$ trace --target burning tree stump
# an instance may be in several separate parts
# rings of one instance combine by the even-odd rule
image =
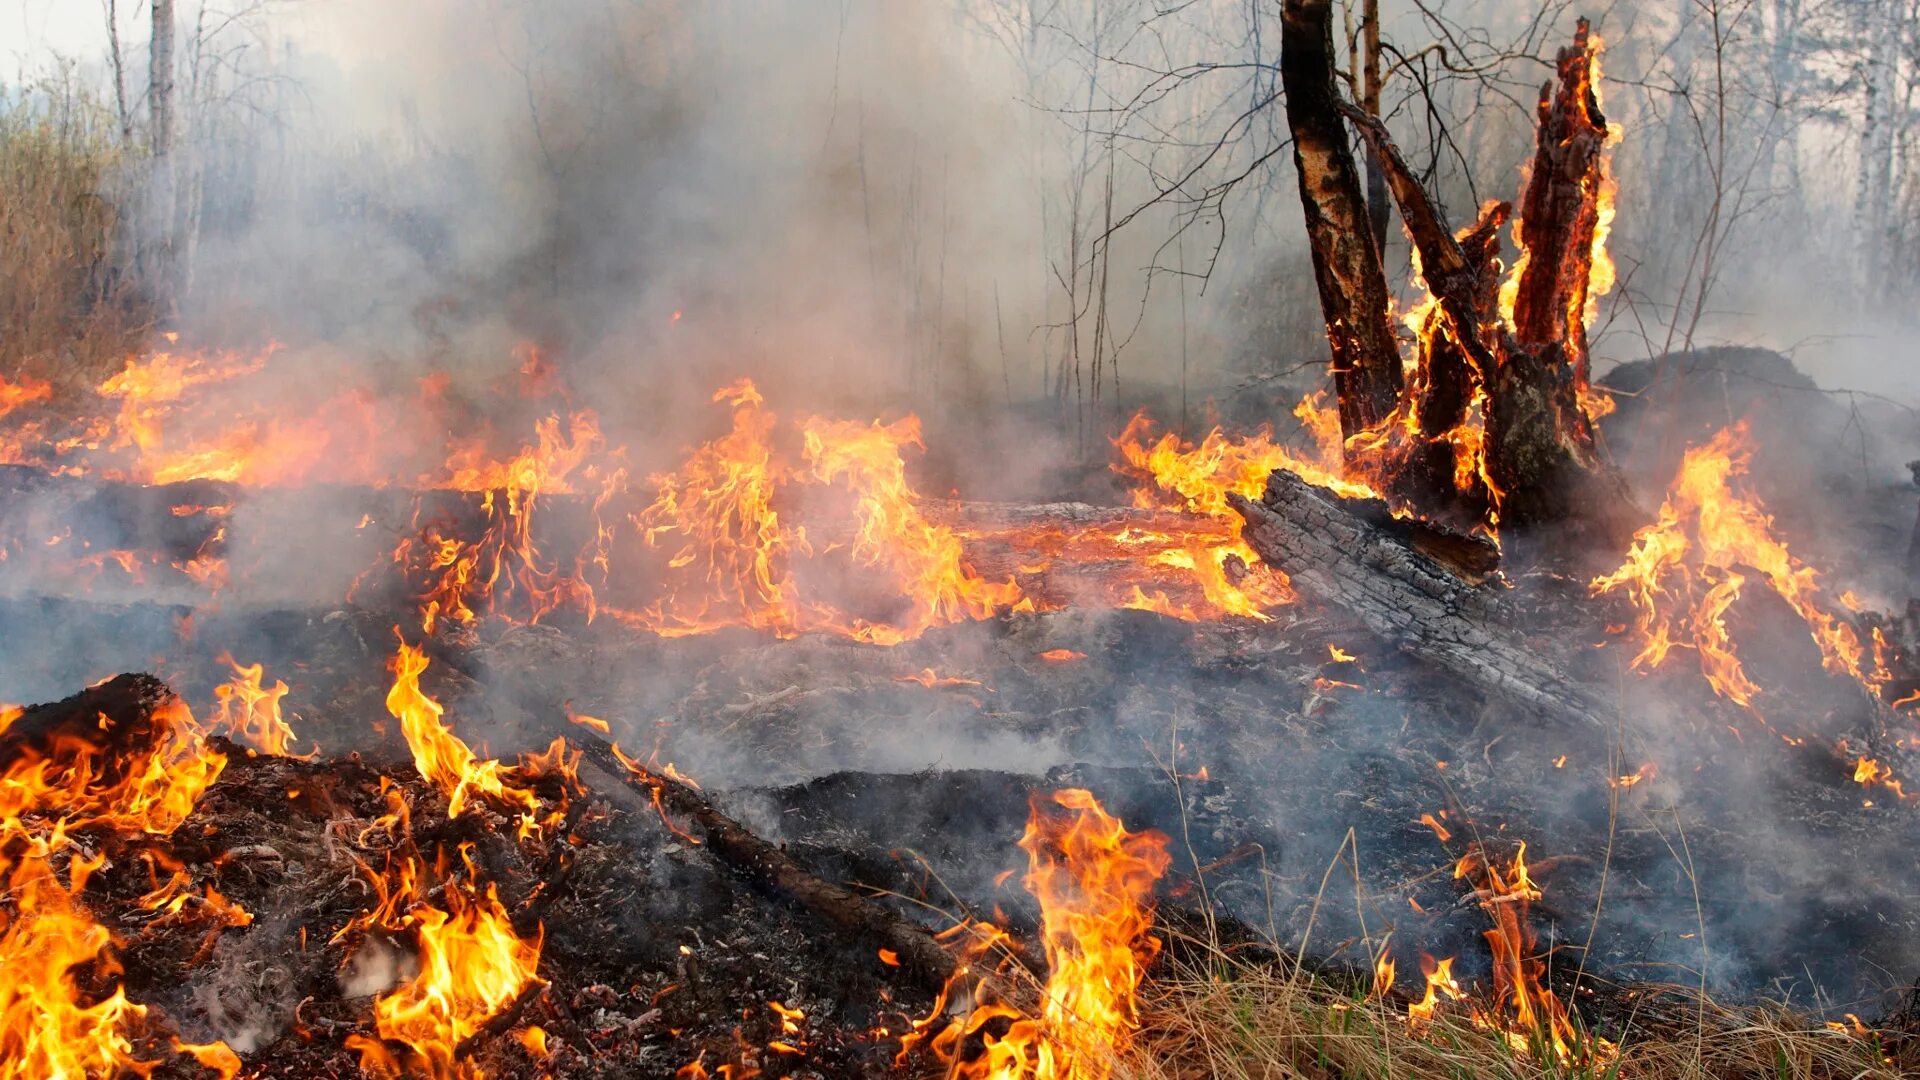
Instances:
[[[1511,339],[1489,389],[1489,466],[1495,480],[1508,495],[1503,505],[1510,519],[1521,523],[1562,520],[1583,512],[1590,497],[1616,507],[1625,500],[1623,483],[1612,470],[1591,417],[1599,410],[1589,403],[1589,351],[1585,327],[1592,298],[1612,286],[1612,267],[1604,253],[1605,217],[1611,216],[1604,153],[1610,134],[1593,85],[1595,47],[1586,19],[1579,20],[1573,45],[1558,52],[1558,83],[1543,85],[1538,107],[1537,150],[1522,203],[1518,234],[1525,253],[1512,289]]]
[[[1288,0],[1283,9],[1283,56],[1287,110],[1350,462],[1363,453],[1375,484],[1439,519],[1476,514],[1487,524],[1528,526],[1596,522],[1610,542],[1623,540],[1637,516],[1593,424],[1585,326],[1592,298],[1612,284],[1604,250],[1608,188],[1603,151],[1610,137],[1593,88],[1597,44],[1582,19],[1573,44],[1559,53],[1559,82],[1543,87],[1535,164],[1522,203],[1520,262],[1504,285],[1498,281],[1497,231],[1510,210],[1503,204],[1488,204],[1474,226],[1456,235],[1422,187],[1377,119],[1341,99],[1335,84],[1329,0]],[[1387,287],[1381,260],[1364,221],[1364,202],[1341,117],[1358,129],[1399,207],[1433,303],[1420,326],[1415,376],[1402,387],[1399,377],[1364,380],[1355,373],[1400,371],[1399,345],[1385,327]]]

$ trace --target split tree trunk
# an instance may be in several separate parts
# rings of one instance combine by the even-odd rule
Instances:
[[[1502,517],[1522,525],[1567,520],[1598,504],[1609,511],[1625,501],[1624,482],[1611,470],[1597,432],[1579,399],[1588,382],[1589,359],[1585,323],[1608,131],[1593,89],[1588,23],[1581,19],[1572,46],[1559,51],[1557,83],[1543,84],[1538,110],[1537,148],[1521,209],[1520,238],[1527,254],[1513,305],[1511,342],[1489,388],[1489,467],[1498,485],[1508,493]]]

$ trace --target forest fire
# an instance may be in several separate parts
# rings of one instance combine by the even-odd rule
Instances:
[[[268,14],[197,24],[191,64],[175,63],[175,5],[155,0],[144,91],[109,3],[111,94],[0,108],[0,317],[0,693],[0,761],[0,1076],[109,1080],[910,1077],[999,1080],[1301,1076],[1895,1077],[1920,1071],[1920,879],[1899,861],[1920,795],[1920,526],[1890,452],[1915,438],[1898,395],[1827,390],[1783,354],[1703,345],[1748,196],[1726,143],[1727,77],[1778,51],[1717,52],[1712,95],[1671,66],[1703,46],[1687,14],[1671,48],[1646,48],[1641,23],[1610,13],[1611,54],[1586,18],[1549,10],[1504,53],[1446,12],[1285,0],[1272,15],[1208,4],[1129,15],[962,10],[953,22],[992,47],[954,50],[889,10],[838,13],[847,55],[894,57],[885,67],[813,69],[819,27],[645,3],[477,41],[430,6],[385,30],[448,85],[398,118],[413,157],[384,171],[286,160],[303,194],[235,185],[272,139],[210,151],[219,96],[298,82],[292,67],[216,43]],[[1689,218],[1641,162],[1693,140],[1718,190],[1688,254],[1645,250]],[[948,99],[1041,101],[1072,67],[1072,106],[988,134],[953,124]],[[1011,210],[1039,188],[1036,250],[1005,249]],[[1253,79],[1248,111],[1183,98],[1224,77]],[[1751,146],[1755,191],[1813,147]],[[502,126],[501,86],[517,86],[533,143]],[[362,75],[322,50],[311,66],[343,90]],[[453,104],[486,138],[440,140]],[[1021,75],[980,97],[974,67]]]

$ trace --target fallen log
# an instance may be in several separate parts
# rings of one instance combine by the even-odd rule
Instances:
[[[1468,583],[1422,547],[1423,529],[1415,523],[1381,524],[1387,508],[1371,500],[1343,500],[1286,471],[1275,471],[1259,502],[1230,493],[1227,500],[1244,519],[1243,538],[1265,561],[1287,572],[1301,592],[1350,612],[1375,633],[1421,659],[1475,687],[1564,723],[1606,729],[1613,705],[1593,687],[1579,680],[1561,663],[1534,648],[1512,630],[1518,615],[1496,585]]]
[[[668,815],[690,821],[694,841],[759,888],[794,903],[841,931],[862,936],[895,956],[901,968],[933,993],[942,991],[960,968],[960,961],[925,928],[842,885],[822,879],[804,869],[780,847],[760,837],[714,807],[702,793],[690,785],[625,756],[605,740],[585,730],[571,730],[564,736],[582,751],[584,761],[645,795],[677,832],[679,828]]]

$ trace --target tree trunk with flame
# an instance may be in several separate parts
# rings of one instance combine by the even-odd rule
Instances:
[[[1288,0],[1283,9],[1283,67],[1304,207],[1330,343],[1350,468],[1360,467],[1372,483],[1437,519],[1527,526],[1578,520],[1597,524],[1610,537],[1632,518],[1625,487],[1611,467],[1592,420],[1611,405],[1589,388],[1586,329],[1594,298],[1611,287],[1612,268],[1603,251],[1612,203],[1603,150],[1610,138],[1594,89],[1598,44],[1582,19],[1573,44],[1558,55],[1559,80],[1542,88],[1536,157],[1514,231],[1522,255],[1501,283],[1497,236],[1511,209],[1497,201],[1482,207],[1476,224],[1456,234],[1415,177],[1380,120],[1340,98],[1331,62],[1331,0]],[[1402,383],[1399,345],[1385,327],[1387,286],[1341,117],[1358,130],[1401,212],[1429,298],[1408,319],[1417,339],[1412,375]]]
[[[1343,434],[1351,437],[1373,427],[1392,412],[1402,384],[1401,368],[1389,319],[1389,292],[1371,232],[1357,167],[1338,113],[1339,95],[1333,81],[1334,50],[1328,0],[1288,0],[1284,7],[1282,81],[1317,285],[1328,331]]]
[[[1490,391],[1489,459],[1494,479],[1508,493],[1504,504],[1517,520],[1559,520],[1580,512],[1581,500],[1597,495],[1614,506],[1624,501],[1624,490],[1609,466],[1593,420],[1611,409],[1611,399],[1597,398],[1590,387],[1587,325],[1595,298],[1611,288],[1613,270],[1603,248],[1612,208],[1603,152],[1610,138],[1593,83],[1595,49],[1586,20],[1579,21],[1574,44],[1558,53],[1558,83],[1542,86],[1536,152],[1515,233],[1523,251],[1517,272],[1502,289],[1501,306],[1512,330]]]

